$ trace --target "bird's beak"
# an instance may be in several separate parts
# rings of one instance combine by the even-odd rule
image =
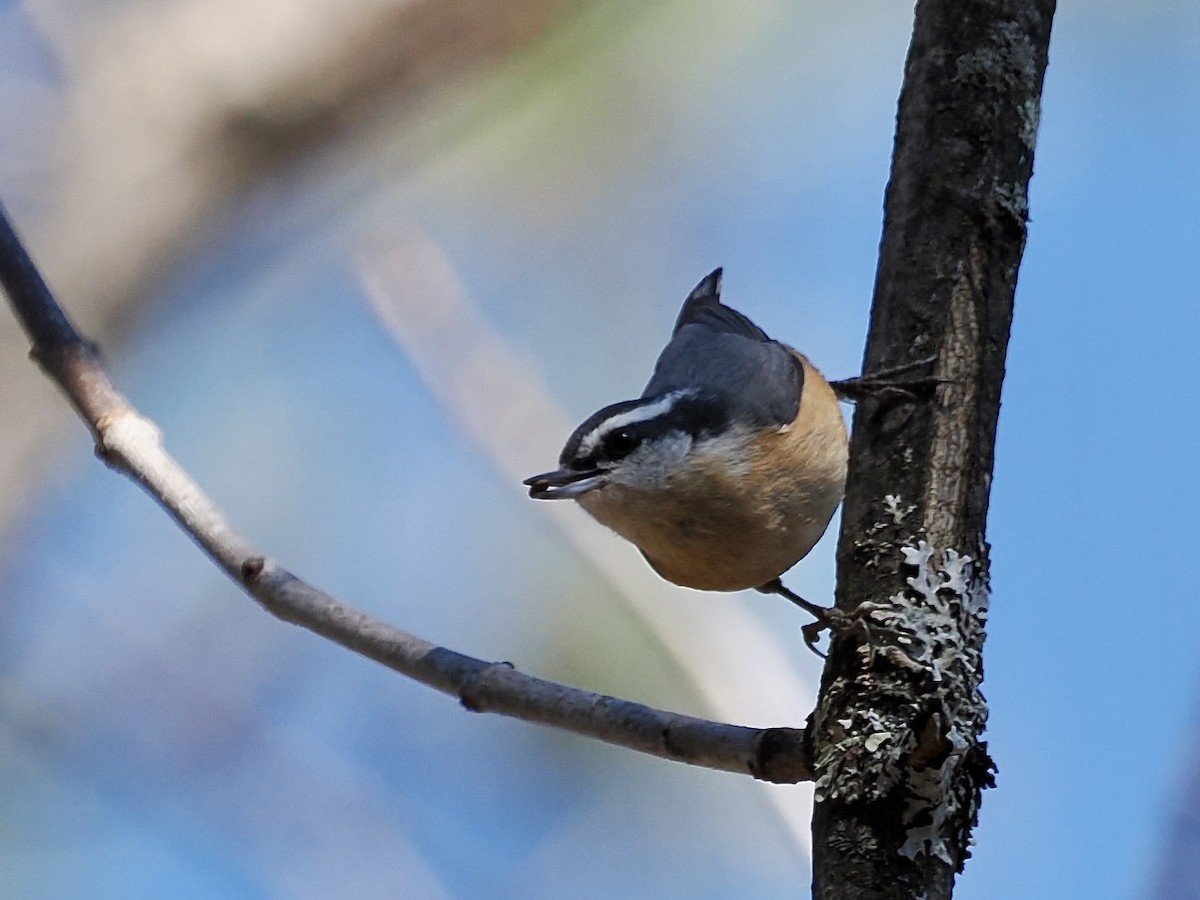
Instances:
[[[572,499],[606,484],[604,473],[597,469],[587,470],[560,469],[555,471],[534,476],[524,480],[523,484],[529,486],[529,496],[536,499]]]

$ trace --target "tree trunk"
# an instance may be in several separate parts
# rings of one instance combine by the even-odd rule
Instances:
[[[982,790],[993,783],[994,765],[981,738],[988,712],[980,691],[989,558],[985,532],[997,420],[1017,274],[1026,235],[1027,200],[1055,0],[919,0],[900,102],[896,142],[864,369],[865,374],[930,357],[936,387],[914,396],[880,390],[859,401],[854,415],[850,472],[838,552],[838,607],[846,619],[834,638],[810,732],[818,784],[814,828],[814,898],[948,898],[965,860]]]

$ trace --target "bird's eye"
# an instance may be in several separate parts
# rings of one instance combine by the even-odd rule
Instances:
[[[604,454],[610,460],[621,459],[635,450],[640,443],[640,439],[627,429],[618,429],[606,435],[603,442]]]

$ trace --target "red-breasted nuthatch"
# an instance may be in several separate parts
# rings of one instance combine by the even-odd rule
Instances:
[[[566,441],[557,470],[526,479],[531,498],[575,500],[594,518],[634,544],[660,576],[676,584],[701,590],[730,591],[752,588],[784,595],[824,621],[826,612],[783,587],[779,577],[810,551],[826,529],[843,495],[848,456],[847,431],[833,388],[802,353],[771,339],[744,315],[720,303],[721,268],[699,283],[684,303],[673,332],[641,397],[607,406],[586,419]]]

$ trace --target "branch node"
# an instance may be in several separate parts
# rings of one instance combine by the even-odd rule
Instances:
[[[162,447],[162,432],[156,425],[130,407],[124,406],[110,413],[101,414],[95,417],[93,424],[96,442],[95,453],[106,465],[123,471],[129,470],[133,459],[146,457],[147,453]]]
[[[260,556],[254,556],[244,559],[240,566],[240,574],[242,581],[245,585],[250,586],[257,582],[262,575],[266,567],[266,561],[264,557]]]
[[[458,692],[458,698],[462,706],[467,710],[473,712],[484,712],[488,710],[489,677],[499,672],[506,672],[513,671],[515,667],[513,663],[508,661],[502,661],[489,664],[466,676],[463,680]]]
[[[804,729],[777,727],[763,730],[757,742],[757,752],[750,760],[750,772],[756,779],[772,783],[791,784],[812,779],[813,770],[811,752]]]

